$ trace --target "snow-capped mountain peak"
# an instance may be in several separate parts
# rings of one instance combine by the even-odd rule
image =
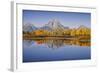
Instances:
[[[23,27],[23,31],[28,32],[30,32],[37,29],[33,24],[24,24]]]
[[[47,26],[52,29],[64,29],[64,26],[56,19],[53,20],[48,22],[49,23],[44,26]]]

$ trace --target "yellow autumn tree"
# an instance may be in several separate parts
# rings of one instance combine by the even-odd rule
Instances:
[[[71,30],[70,35],[72,36],[76,36],[76,29],[74,28],[72,29]]]

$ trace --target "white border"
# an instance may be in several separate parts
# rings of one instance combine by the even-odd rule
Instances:
[[[12,69],[13,71],[18,70],[26,70],[41,69],[54,69],[59,68],[74,67],[87,66],[96,65],[96,53],[97,47],[96,49],[94,42],[95,44],[95,36],[93,34],[95,34],[96,30],[96,26],[94,25],[98,24],[96,22],[96,9],[94,8],[78,7],[69,6],[65,6],[49,5],[42,5],[38,4],[26,3],[18,3],[14,2],[13,4],[13,8],[12,8],[14,12],[12,12],[13,14],[11,15],[13,15],[12,19],[14,19],[12,23],[14,24],[13,27],[13,31],[15,31],[11,34],[13,34],[12,55],[13,55],[12,58]],[[92,44],[91,49],[91,60],[78,60],[68,61],[64,61],[48,62],[39,62],[35,63],[37,62],[33,63],[35,62],[31,63],[22,63],[22,11],[23,9],[32,10],[43,10],[48,11],[46,10],[51,11],[58,11],[73,12],[78,12],[91,13],[91,27],[92,33],[91,32],[92,37],[91,46]]]

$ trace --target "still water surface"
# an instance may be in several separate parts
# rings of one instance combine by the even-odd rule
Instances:
[[[81,60],[90,59],[91,57],[91,50],[90,43],[89,41],[85,41],[69,40],[56,40],[58,39],[54,40],[55,39],[51,40],[45,40],[41,39],[43,40],[23,40],[23,62],[33,62],[48,61],[54,61],[69,60]]]

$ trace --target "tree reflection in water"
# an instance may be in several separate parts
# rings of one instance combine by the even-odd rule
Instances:
[[[52,41],[51,39],[37,39],[37,40],[36,39],[32,39],[32,40],[26,40],[28,44],[30,44],[30,45],[28,45],[29,46],[32,45],[33,41],[36,42],[37,44],[46,44],[49,48],[53,48],[53,49],[59,48],[67,45],[74,45],[74,46],[76,45],[76,46],[87,46],[90,47],[91,44],[90,42],[90,40],[78,40],[78,39],[53,39]],[[25,41],[25,40],[24,41]],[[30,44],[31,43],[31,44]]]

